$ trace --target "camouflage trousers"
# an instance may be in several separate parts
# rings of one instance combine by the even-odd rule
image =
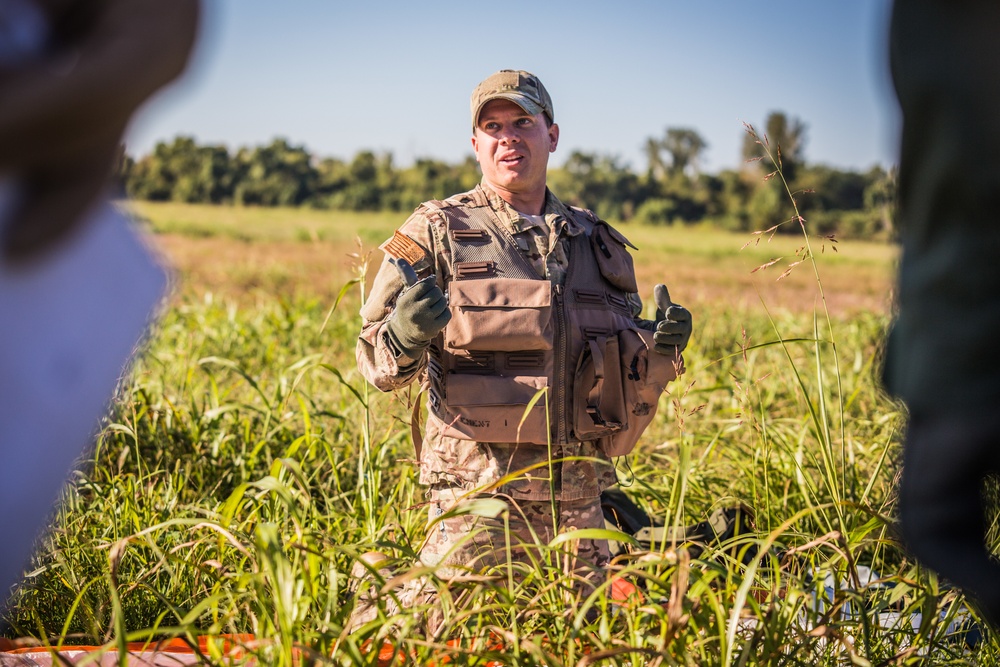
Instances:
[[[567,590],[567,602],[585,596],[603,581],[610,554],[607,541],[588,538],[570,541],[551,549],[546,547],[558,534],[576,530],[605,527],[600,498],[566,501],[516,501],[506,496],[487,494],[464,495],[461,490],[449,488],[432,488],[429,494],[429,524],[427,536],[419,554],[421,565],[434,568],[437,582],[433,585],[428,577],[396,576],[401,582],[388,597],[375,592],[369,577],[356,574],[357,596],[350,624],[355,629],[377,617],[377,599],[383,596],[386,612],[390,617],[402,608],[419,608],[429,636],[438,634],[444,620],[444,611],[438,603],[440,593],[434,586],[460,586],[464,581],[478,579],[484,570],[504,580],[508,574],[496,572],[496,568],[510,566],[516,572],[529,568],[557,568],[572,584]],[[477,500],[502,500],[507,508],[495,517],[463,512],[462,505]],[[380,570],[381,580],[386,581],[400,573]]]
[[[424,565],[437,566],[439,576],[448,577],[518,562],[528,565],[540,563],[543,547],[551,542],[557,534],[581,529],[604,528],[604,520],[599,497],[568,501],[515,500],[507,496],[487,494],[464,495],[460,490],[452,488],[432,488],[429,493],[429,530],[419,558]],[[572,542],[562,552],[562,563],[568,572],[590,578],[605,567],[611,558],[607,540],[581,539]],[[498,499],[507,504],[507,510],[494,517],[460,513],[455,516],[446,516],[461,504],[482,499]]]

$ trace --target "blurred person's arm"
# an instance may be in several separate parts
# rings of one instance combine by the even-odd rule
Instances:
[[[47,248],[73,228],[102,192],[118,159],[121,138],[134,110],[157,90],[177,77],[185,69],[196,35],[200,6],[199,0],[40,0],[38,4],[49,21],[50,41],[43,55],[11,69],[0,66],[0,174],[17,179],[19,198],[0,238],[4,254],[13,259],[22,259]]]

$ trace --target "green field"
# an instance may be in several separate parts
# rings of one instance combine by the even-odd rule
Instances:
[[[93,452],[81,462],[9,616],[6,634],[67,643],[102,643],[134,638],[254,633],[257,641],[247,649],[264,664],[378,664],[368,642],[392,642],[418,665],[445,654],[456,664],[480,664],[494,656],[511,665],[874,665],[927,663],[997,665],[995,638],[970,647],[952,623],[965,612],[962,598],[905,557],[894,534],[894,486],[903,413],[876,390],[875,377],[896,250],[879,244],[838,244],[793,234],[740,249],[751,238],[698,229],[626,226],[621,229],[642,249],[636,259],[643,291],[666,279],[676,300],[692,306],[697,331],[686,356],[687,373],[661,398],[661,410],[635,452],[618,466],[624,491],[666,524],[694,524],[718,507],[744,503],[756,512],[755,532],[690,559],[676,544],[620,559],[614,569],[643,586],[644,600],[612,607],[604,590],[577,600],[559,566],[565,543],[550,545],[537,568],[440,585],[445,637],[461,640],[457,648],[423,632],[421,609],[385,613],[353,634],[344,629],[355,600],[351,570],[370,549],[387,553],[400,577],[435,576],[411,568],[427,527],[408,434],[410,392],[385,396],[367,387],[353,363],[361,290],[359,261],[402,220],[392,215],[144,204],[134,206],[178,269],[179,286],[116,402]],[[860,579],[858,566],[870,567],[882,577],[872,586]],[[786,279],[776,280],[790,263],[805,258]],[[774,257],[785,258],[767,270],[749,273]]]

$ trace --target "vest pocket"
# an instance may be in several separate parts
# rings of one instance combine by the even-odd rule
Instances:
[[[627,245],[633,247],[624,236],[602,221],[594,225],[590,236],[591,244],[600,272],[607,281],[614,286],[624,291],[633,293],[638,291],[632,258],[626,247]]]
[[[667,384],[683,371],[683,360],[678,354],[677,359],[653,352],[654,343],[651,332],[639,329],[624,329],[617,336],[601,337],[588,340],[580,357],[574,379],[573,402],[573,414],[575,437],[581,440],[599,440],[599,446],[608,457],[617,457],[629,454],[655,415],[660,397]]]
[[[546,416],[546,396],[540,395],[529,410],[528,406],[536,396],[547,387],[547,378],[543,376],[519,376],[509,377],[451,373],[446,376],[447,412],[441,415],[447,435],[469,440],[489,442],[544,444],[548,442],[549,428]]]
[[[479,280],[456,280],[449,283],[449,304],[453,316],[445,329],[445,346],[451,349],[493,351],[551,350],[553,337],[552,326],[551,285],[548,280],[492,278]]]
[[[627,428],[613,434],[599,443],[603,452],[611,458],[629,454],[655,416],[660,396],[669,382],[683,372],[683,360],[680,355],[674,356],[662,355],[654,351],[653,332],[641,329],[628,329],[619,333],[620,355],[623,377],[622,391],[626,408],[628,424]]]
[[[586,340],[575,371],[573,398],[573,421],[576,440],[594,440],[622,430],[628,426],[626,407],[622,391],[622,380],[618,338],[614,336],[601,336]]]

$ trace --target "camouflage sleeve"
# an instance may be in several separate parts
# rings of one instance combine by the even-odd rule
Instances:
[[[374,386],[382,391],[390,391],[407,385],[419,376],[426,364],[426,353],[419,359],[412,359],[396,352],[388,340],[386,324],[392,315],[396,300],[403,287],[403,282],[394,266],[388,262],[388,256],[384,256],[367,298],[361,309],[362,325],[356,348],[356,358],[359,371]],[[400,228],[401,232],[417,243],[423,248],[431,267],[436,266],[435,255],[436,242],[432,225],[421,211],[412,214]]]

